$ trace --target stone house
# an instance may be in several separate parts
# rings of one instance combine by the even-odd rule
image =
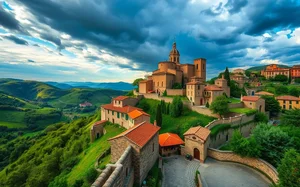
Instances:
[[[261,98],[258,96],[243,96],[242,95],[241,100],[244,104],[244,107],[252,109],[255,109],[259,111],[260,112],[265,112],[265,100]]]
[[[99,121],[93,124],[93,125],[90,130],[90,141],[92,142],[96,139],[100,138],[101,136],[105,134],[106,130],[105,132],[104,125],[106,124],[107,120],[103,120]]]
[[[144,122],[139,124],[112,138],[109,141],[111,145],[111,162],[116,163],[128,146],[130,146],[133,148],[133,152],[132,156],[134,172],[134,181],[139,185],[141,185],[143,181],[146,177],[148,173],[156,161],[159,155],[159,143],[158,134],[160,127],[154,125],[148,122]]]
[[[282,68],[275,64],[270,64],[272,65],[268,65],[265,69],[261,71],[261,75],[268,79],[271,78],[275,78],[276,75],[284,75],[289,78],[290,74],[290,69],[288,68]]]
[[[136,98],[132,98],[125,96],[117,96],[119,97],[112,99],[112,103],[104,105],[101,106],[101,120],[106,120],[112,122],[110,123],[115,123],[127,129],[131,128],[131,127],[144,121],[150,122],[150,115],[146,113],[141,109],[136,107],[134,107],[138,101]]]
[[[169,156],[173,154],[178,154],[180,150],[180,145],[183,145],[184,143],[184,142],[177,134],[171,133],[164,133],[159,135],[159,144],[160,148],[159,149],[159,153],[163,156]]]
[[[276,97],[276,99],[279,103],[282,109],[287,109],[285,110],[293,109],[295,108],[300,109],[300,97],[291,96],[287,95],[283,96],[280,96]]]
[[[210,130],[207,128],[203,128],[205,127],[197,126],[199,127],[194,127],[190,128],[187,132],[184,133],[185,143],[184,148],[183,146],[181,154],[183,155],[188,154],[192,155],[195,159],[200,160],[203,164],[207,156],[207,148],[209,147],[210,139]]]

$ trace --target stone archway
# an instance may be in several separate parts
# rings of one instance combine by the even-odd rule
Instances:
[[[194,148],[194,158],[198,160],[200,160],[200,151],[196,148]]]

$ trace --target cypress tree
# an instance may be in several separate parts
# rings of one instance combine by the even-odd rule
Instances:
[[[156,120],[157,126],[161,127],[162,123],[162,116],[161,107],[160,103],[157,107]]]
[[[227,66],[224,73],[224,77],[227,81],[227,85],[230,86],[230,74]]]

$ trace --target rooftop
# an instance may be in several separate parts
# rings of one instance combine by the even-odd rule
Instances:
[[[248,101],[255,102],[259,100],[261,98],[258,96],[243,96],[242,99],[242,101]]]
[[[128,106],[120,107],[115,107],[111,102],[110,104],[102,105],[102,108],[109,110],[110,110],[123,113],[128,113],[133,111],[134,110],[143,110],[141,109],[136,107],[130,106],[126,105]]]
[[[275,98],[278,100],[283,100],[296,101],[300,101],[300,98],[293,96],[285,95],[283,96],[279,96]]]
[[[205,91],[223,91],[223,89],[215,85],[208,85],[205,87]]]
[[[161,147],[165,147],[170,146],[180,145],[184,144],[184,142],[177,134],[169,133],[163,133],[165,134],[160,134],[159,137],[159,143]]]
[[[116,100],[120,101],[124,100],[128,98],[128,96],[119,96],[113,99]]]
[[[102,121],[98,121],[93,124],[93,126],[101,125],[106,123],[108,121],[106,120],[100,120]]]
[[[128,113],[128,114],[131,119],[135,119],[143,115],[150,116],[150,115],[145,112],[141,110],[134,110]]]
[[[148,122],[143,122],[143,123],[136,125],[122,133],[114,137],[109,139],[110,140],[116,139],[122,137],[124,137],[133,143],[142,148],[143,146],[147,144],[150,139],[160,130],[160,127],[154,125]]]
[[[194,135],[198,137],[204,141],[205,142],[209,136],[210,134],[210,130],[206,128],[199,126],[198,127],[194,127],[190,128],[187,132],[184,133],[184,136],[189,135]]]

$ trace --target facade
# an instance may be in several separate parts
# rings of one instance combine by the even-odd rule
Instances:
[[[128,129],[139,123],[146,121],[146,122],[150,122],[150,115],[146,113],[141,109],[136,107],[132,107],[139,101],[137,99],[124,96],[117,96],[119,97],[112,99],[112,103],[104,105],[101,106],[101,120],[106,120],[112,123],[116,123],[125,128]]]
[[[132,155],[134,174],[134,181],[139,185],[141,185],[143,180],[145,179],[148,173],[156,161],[159,155],[159,138],[158,134],[160,127],[159,127],[147,122],[143,122],[112,138],[109,141],[111,145],[111,162],[115,163],[118,161],[129,145],[133,148],[133,155]]]
[[[107,121],[108,120],[103,120],[99,121],[93,124],[93,125],[90,130],[90,139],[92,143],[95,139],[101,138],[100,137],[105,134],[104,124],[105,125]]]
[[[265,112],[265,100],[261,98],[258,96],[243,96],[242,95],[241,100],[244,104],[244,107],[257,110],[260,112]]]
[[[262,75],[268,79],[271,78],[275,78],[276,75],[284,75],[288,77],[289,79],[290,73],[290,69],[288,68],[281,68],[277,65],[276,64],[272,64],[268,66],[265,68],[266,69],[261,71],[261,75]]]
[[[287,109],[285,110],[293,109],[295,108],[300,109],[300,97],[288,96],[290,95],[286,95],[284,96],[280,96],[276,97],[276,99],[279,103],[282,109]]]
[[[184,149],[182,152],[186,153],[184,154],[189,154],[193,156],[194,158],[199,160],[203,163],[205,160],[207,156],[207,148],[209,147],[210,139],[210,130],[206,128],[199,126],[198,127],[194,127],[190,128],[187,132],[184,133],[185,143]]]
[[[300,65],[295,65],[291,68],[290,72],[291,70],[291,78],[293,79],[300,78]]]
[[[245,70],[243,69],[234,69],[233,72],[234,74],[238,74],[245,75]]]
[[[151,76],[144,80],[139,83],[139,92],[143,94],[155,91],[162,94],[166,89],[172,89],[175,84],[185,85],[188,82],[190,82],[192,77],[196,77],[203,82],[206,80],[206,59],[202,58],[195,59],[193,64],[180,64],[180,54],[176,47],[176,43],[174,41],[172,48],[170,52],[168,61],[163,61],[158,63],[158,69],[154,71]]]
[[[238,83],[239,88],[243,88],[245,83],[248,82],[248,78],[244,75],[240,73],[237,73],[230,75],[230,79],[233,80]]]
[[[178,154],[180,150],[180,145],[183,145],[184,143],[184,142],[177,134],[171,133],[164,133],[159,135],[159,146],[160,144],[159,153],[163,156],[169,156],[174,154]]]

